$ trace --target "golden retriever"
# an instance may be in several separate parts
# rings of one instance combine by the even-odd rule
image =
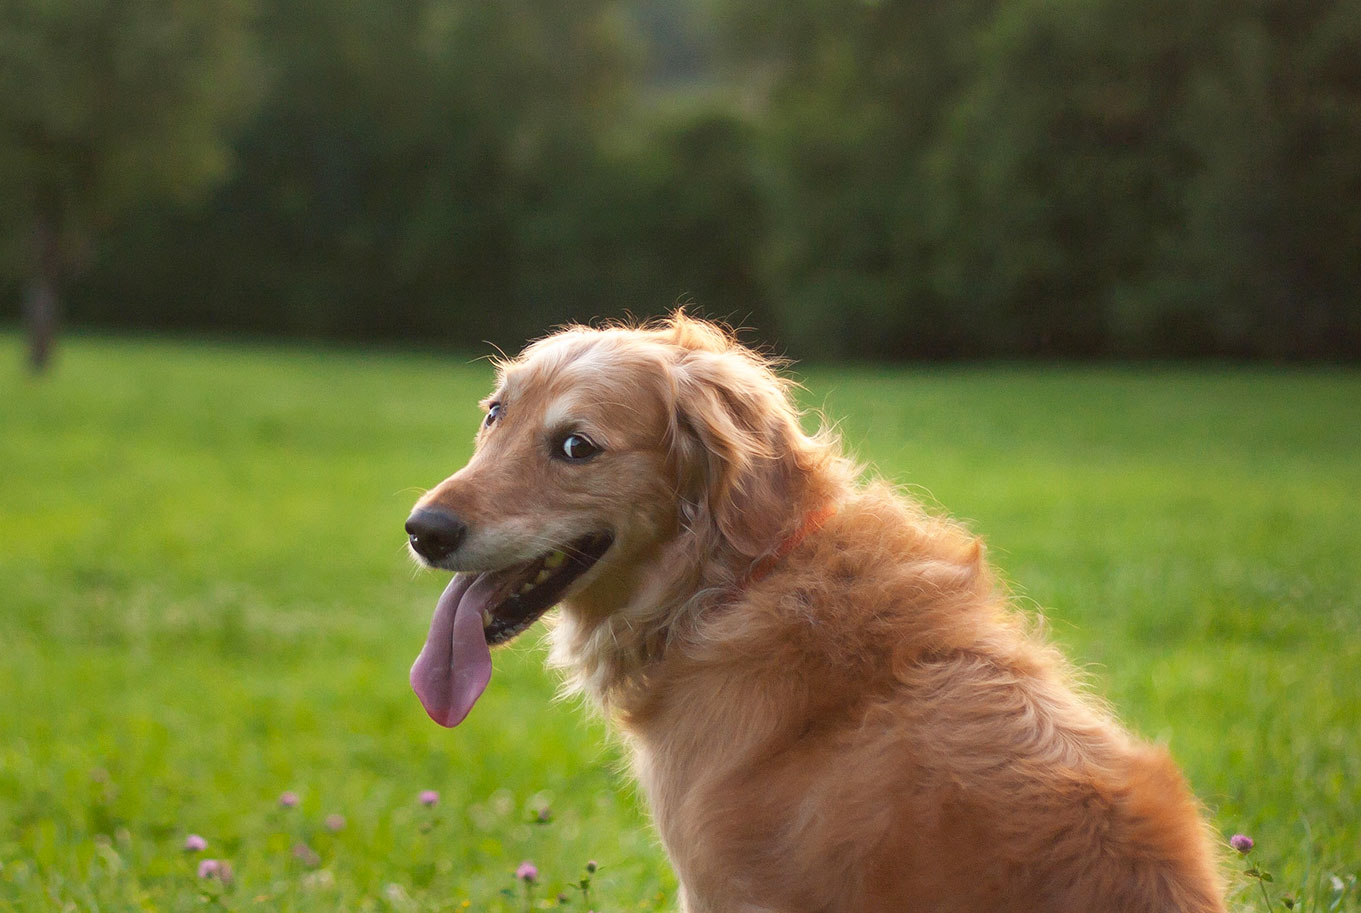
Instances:
[[[454,726],[468,713],[491,673],[488,645],[508,640],[560,602],[551,658],[622,730],[690,913],[829,911],[947,913],[1207,913],[1224,910],[1217,850],[1190,792],[1165,750],[1138,742],[1074,685],[1063,657],[1034,634],[993,581],[979,539],[880,483],[863,483],[830,434],[808,435],[773,364],[712,324],[679,314],[646,326],[573,327],[543,339],[502,364],[471,462],[421,498],[406,525],[413,551],[427,565],[458,572],[437,606],[428,641],[412,670],[412,684],[433,719]]]

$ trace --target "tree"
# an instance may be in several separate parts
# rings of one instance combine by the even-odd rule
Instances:
[[[1352,357],[1361,349],[1361,170],[1361,31],[1361,0],[1323,0],[1306,4],[1269,0],[1245,4],[1216,0],[1214,39],[1202,55],[1175,124],[1194,166],[1187,182],[1184,228],[1157,250],[1157,282],[1128,315],[1145,338],[1187,340],[1187,349],[1243,356],[1287,358]]]
[[[233,139],[237,168],[202,204],[144,207],[121,223],[72,299],[72,312],[84,321],[123,326],[227,329],[372,340],[402,338],[475,347],[483,339],[508,345],[572,315],[562,302],[565,281],[592,265],[579,259],[585,239],[614,217],[598,201],[616,191],[598,162],[601,137],[620,123],[634,56],[615,0],[257,0],[257,50],[270,76],[267,92]],[[135,315],[108,308],[120,296],[140,302]],[[181,289],[195,288],[194,308],[184,308]]]
[[[1258,357],[1324,357],[1354,352],[1361,337],[1361,309],[1358,305],[1361,168],[1353,151],[1361,141],[1361,2],[1351,0],[1229,2],[1218,0],[1128,2],[1124,0],[1009,0],[987,31],[980,62],[934,150],[931,214],[937,252],[932,273],[939,295],[975,312],[994,339],[982,341],[991,350],[1248,355]]]
[[[227,171],[229,159],[222,132],[249,104],[256,75],[248,45],[248,9],[242,0],[8,0],[0,8],[0,197],[9,201],[10,213],[2,225],[11,268],[24,260],[28,279],[24,309],[30,335],[30,365],[38,372],[47,364],[58,320],[63,282],[86,261],[96,232],[127,207],[153,197],[194,195]],[[22,235],[29,237],[27,256],[22,255]]]
[[[978,330],[978,345],[985,351],[1053,352],[1092,355],[1110,351],[1113,304],[1146,280],[1152,248],[1177,225],[1188,154],[1172,127],[1194,55],[1206,33],[1199,4],[1154,0],[1137,5],[1119,0],[1010,0],[993,18],[981,39],[979,63],[939,134],[931,154],[928,216],[935,250],[930,273],[936,293]]]
[[[736,36],[734,60],[753,87],[772,176],[772,234],[764,256],[771,299],[783,303],[779,329],[789,344],[835,355],[1139,354],[1224,354],[1260,357],[1354,357],[1361,348],[1361,206],[1361,54],[1361,0],[1188,0],[955,0],[949,1],[715,0]]]

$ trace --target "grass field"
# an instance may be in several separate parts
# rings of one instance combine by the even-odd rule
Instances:
[[[463,727],[446,732],[428,721],[405,682],[444,578],[414,572],[403,550],[402,522],[419,487],[436,483],[465,459],[491,369],[459,358],[76,338],[63,347],[54,374],[38,383],[22,375],[19,339],[0,337],[0,910],[523,910],[524,896],[512,873],[524,859],[537,864],[536,907],[567,891],[573,910],[588,908],[572,885],[588,860],[598,860],[589,906],[600,911],[674,909],[674,882],[604,728],[576,706],[555,703],[536,636],[498,654],[491,689]],[[1224,836],[1242,831],[1258,841],[1252,855],[1305,910],[1361,910],[1347,877],[1361,866],[1361,373],[1333,370],[1000,367],[807,370],[808,402],[839,418],[846,442],[865,462],[983,533],[1026,611],[1044,610],[1053,632],[1135,730],[1170,745]],[[195,874],[204,857],[230,862],[231,886]],[[1260,893],[1238,891],[1238,909],[1265,909]],[[200,854],[182,849],[191,832],[208,843]],[[423,789],[440,792],[433,808],[417,800]]]

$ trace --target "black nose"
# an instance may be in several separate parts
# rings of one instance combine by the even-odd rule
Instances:
[[[438,509],[417,509],[411,513],[405,524],[411,545],[422,557],[431,562],[438,562],[458,549],[466,536],[467,528],[454,514]]]

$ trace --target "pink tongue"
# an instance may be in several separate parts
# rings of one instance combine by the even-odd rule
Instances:
[[[442,726],[453,727],[462,722],[487,686],[492,670],[490,651],[484,635],[481,615],[495,594],[496,587],[489,576],[457,575],[450,582],[438,601],[425,645],[410,672],[410,683],[429,716]]]

